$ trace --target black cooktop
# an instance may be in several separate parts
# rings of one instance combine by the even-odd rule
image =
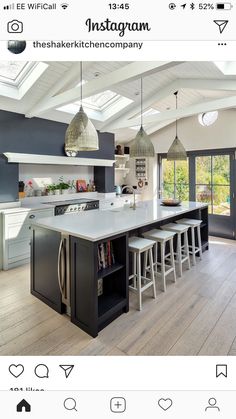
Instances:
[[[66,205],[64,206],[76,204],[81,204],[93,202],[95,202],[98,200],[90,199],[83,198],[81,199],[67,200],[61,201],[57,201],[45,202],[45,204],[51,204],[57,206],[59,206]]]

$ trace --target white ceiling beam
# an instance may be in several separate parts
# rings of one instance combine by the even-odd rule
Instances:
[[[143,104],[143,108],[146,109],[152,106],[153,104],[158,102],[174,93],[176,90],[183,89],[209,90],[215,90],[232,91],[236,90],[236,80],[230,80],[208,79],[178,79],[171,83],[172,84],[167,85],[145,100]],[[140,105],[130,105],[128,112],[124,111],[117,119],[117,115],[114,116],[113,119],[103,124],[100,130],[103,131],[109,131],[113,129],[115,123],[121,124],[131,118],[135,115],[140,111]]]
[[[236,90],[236,80],[229,80],[207,79],[178,79],[171,83],[172,84],[167,85],[161,89],[144,101],[143,106],[144,109],[150,107],[155,103],[169,96],[179,89],[188,89],[211,90],[218,90],[231,91]],[[134,106],[130,105],[129,108],[130,110],[127,112],[123,112],[124,116],[120,115],[120,117],[113,118],[113,121],[109,121],[101,126],[101,131],[106,131],[112,130],[114,125],[114,121],[120,123],[124,122],[128,119],[132,118],[132,116],[137,114],[140,110],[140,105],[136,105]]]
[[[75,81],[77,77],[78,81],[79,81],[80,77],[80,64],[76,62],[72,66],[51,88],[48,92],[34,107],[29,110],[25,116],[28,118],[30,118],[36,115],[37,115],[37,109],[40,109],[41,107],[46,105],[50,99],[52,97],[60,91],[72,81]]]
[[[172,124],[176,120],[170,120],[168,121],[162,121],[161,123],[155,124],[154,124],[146,129],[146,133],[151,136],[152,135],[157,131],[158,131],[163,128],[167,126]],[[127,144],[132,141],[135,137],[137,133],[136,131],[133,131],[133,135],[130,131],[130,133],[126,138],[125,144]],[[138,132],[138,129],[137,130]]]
[[[183,88],[201,90],[215,90],[232,91],[236,91],[236,80],[213,79],[178,79],[179,85],[179,89]]]
[[[154,124],[146,129],[147,134],[151,136],[153,134],[157,131],[159,131],[159,130],[164,128],[169,125],[170,125],[175,122],[175,119],[170,119],[172,120],[163,121],[157,124]]]
[[[188,107],[165,111],[154,115],[143,117],[143,124],[146,125],[172,119],[178,119],[188,117],[197,114],[210,111],[226,109],[236,107],[236,96],[230,96],[232,97],[223,98],[215,100],[207,101],[192,105]],[[114,124],[113,127],[114,130],[124,128],[128,128],[139,124],[139,118],[134,118],[136,119],[128,120],[122,124]]]
[[[88,82],[83,87],[83,98],[89,97],[109,89],[113,86],[126,81],[130,81],[138,78],[142,75],[150,74],[154,72],[161,71],[165,69],[178,64],[179,63],[173,62],[139,62],[137,66],[137,61],[132,63],[124,66],[110,73]],[[80,87],[75,87],[48,99],[43,103],[31,110],[27,115],[27,117],[32,117],[38,115],[54,108],[54,109],[70,103],[72,103],[80,99]]]
[[[180,81],[176,80],[171,83],[157,90],[151,95],[146,99],[144,100],[143,104],[143,108],[144,110],[150,107],[155,103],[174,93],[179,87],[179,82]],[[114,125],[119,124],[125,124],[127,120],[128,120],[138,113],[140,113],[140,104],[130,105],[129,110],[124,111],[122,116],[114,120],[104,124],[101,128],[100,131],[105,132],[103,131],[108,131],[108,132],[114,129]],[[132,126],[136,124],[132,124],[131,126]]]

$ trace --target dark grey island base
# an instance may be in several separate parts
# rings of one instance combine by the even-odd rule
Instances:
[[[71,321],[91,336],[96,337],[100,331],[120,315],[129,311],[129,264],[128,241],[129,236],[136,235],[141,236],[143,232],[160,226],[184,217],[202,220],[201,231],[203,252],[208,249],[208,206],[192,203],[189,207],[178,211],[170,210],[160,210],[164,218],[160,220],[160,214],[154,212],[150,218],[150,207],[141,207],[139,214],[132,210],[115,211],[110,215],[111,211],[93,211],[81,214],[82,218],[74,217],[76,235],[74,235],[71,226],[73,215],[69,215],[40,220],[32,226],[31,265],[31,293],[60,314],[67,312],[69,303]],[[97,231],[98,239],[79,237],[78,229],[81,222],[81,230],[85,229],[84,222],[99,222],[106,217],[115,223],[110,227],[116,233],[117,229],[117,219],[119,225],[119,218],[127,217],[126,223],[129,227],[128,231],[122,231],[117,234],[110,234],[106,231],[105,237],[101,238],[101,233]],[[112,244],[115,260],[113,265],[105,269],[98,269],[98,245],[109,240]],[[103,291],[102,295],[98,296],[98,281],[102,277]],[[67,288],[67,296],[64,295],[65,282],[66,274],[69,280],[69,291]],[[144,225],[140,226],[139,218],[143,219]],[[63,265],[60,264],[63,255]],[[136,228],[131,227],[137,224]],[[101,225],[97,228],[101,230]],[[59,223],[62,227],[58,227]]]

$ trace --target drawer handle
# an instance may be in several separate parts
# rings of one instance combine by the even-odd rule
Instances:
[[[114,205],[113,201],[110,205],[112,205],[110,206]]]
[[[33,214],[29,216],[30,219],[34,219],[35,218],[35,214],[34,216]]]
[[[57,272],[58,274],[58,283],[61,294],[63,296],[62,282],[61,273],[61,261],[63,246],[63,240],[62,238],[59,245],[58,256]]]

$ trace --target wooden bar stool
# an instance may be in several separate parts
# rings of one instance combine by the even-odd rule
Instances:
[[[192,256],[193,260],[192,258],[193,265],[196,265],[196,254],[199,253],[199,257],[201,261],[202,257],[202,250],[201,233],[200,228],[202,221],[203,220],[192,219],[182,218],[184,219],[177,220],[176,223],[189,226],[191,230],[191,244],[189,244],[189,248],[190,248],[189,252]],[[195,228],[197,232],[197,237],[198,245],[196,245],[195,234]]]
[[[173,242],[173,238],[176,233],[157,229],[153,229],[148,231],[143,234],[144,237],[155,241],[154,252],[154,272],[157,276],[161,276],[161,287],[162,291],[166,291],[166,278],[169,274],[173,272],[173,278],[174,276],[173,282],[176,282],[176,277],[175,264]],[[169,248],[170,252],[166,255],[166,246],[169,242]],[[158,246],[160,249],[160,262],[158,262]],[[160,271],[157,270],[160,266]],[[145,265],[144,268],[145,270]]]
[[[128,277],[131,281],[133,278],[133,285],[129,286],[130,291],[134,292],[138,294],[138,309],[142,311],[142,293],[146,290],[151,287],[153,288],[153,297],[156,298],[156,292],[154,271],[152,250],[154,245],[155,245],[155,241],[150,240],[143,238],[134,236],[134,237],[129,238],[129,250],[133,255],[133,273]],[[150,278],[147,277],[147,270],[145,271],[145,275],[141,275],[141,255],[144,254],[144,259],[145,263],[149,262],[150,270]]]
[[[188,269],[190,269],[190,260],[189,251],[188,236],[188,232],[189,226],[187,225],[172,223],[170,223],[160,227],[164,230],[170,231],[176,233],[177,235],[177,248],[175,253],[174,254],[176,258],[176,262],[178,263],[179,271],[179,276],[181,277],[182,275],[184,262],[187,262]],[[182,235],[183,237],[183,246],[182,243]]]

